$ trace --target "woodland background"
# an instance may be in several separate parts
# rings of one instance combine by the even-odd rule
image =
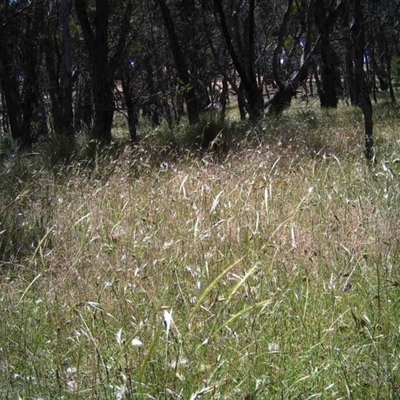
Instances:
[[[387,91],[392,102],[396,101],[393,87],[399,78],[399,30],[400,6],[398,0],[356,1],[320,0],[259,1],[253,0],[201,0],[168,1],[164,0],[128,1],[99,0],[95,1],[25,1],[3,1],[0,10],[0,79],[2,102],[2,128],[22,148],[53,135],[73,138],[84,132],[97,143],[108,144],[112,141],[112,123],[115,112],[123,113],[127,119],[130,138],[136,142],[139,117],[143,114],[155,127],[165,120],[171,126],[178,123],[184,115],[190,125],[196,124],[205,111],[217,108],[222,122],[225,117],[227,104],[233,96],[238,105],[241,119],[259,120],[265,115],[280,115],[295,95],[318,97],[322,108],[336,108],[341,99],[362,109],[365,120],[365,150],[367,158],[373,158],[373,132],[371,98],[376,102],[376,92]],[[205,147],[216,138],[212,134],[202,140]]]

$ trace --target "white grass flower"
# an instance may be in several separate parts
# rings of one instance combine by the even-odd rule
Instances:
[[[140,339],[136,338],[135,338],[131,341],[131,345],[135,347],[143,347],[143,343]]]
[[[164,310],[163,319],[164,325],[166,329],[168,335],[169,332],[172,324],[173,324],[172,311]]]
[[[210,387],[205,387],[200,390],[197,392],[191,395],[190,400],[195,400],[204,395],[210,392],[214,387],[215,386],[208,386]]]
[[[170,241],[164,242],[163,247],[164,250],[168,249],[170,247],[174,244],[174,241],[172,240]]]
[[[223,191],[220,191],[214,199],[210,210],[210,214],[213,214],[215,211],[220,201],[221,197],[223,193]]]
[[[269,200],[270,196],[268,187],[267,187],[264,192],[264,198],[265,210],[268,217],[269,211]]]
[[[77,390],[78,388],[77,382],[74,380],[69,380],[66,385],[69,392],[73,392]]]
[[[291,230],[291,237],[292,249],[297,248],[296,237],[295,233],[295,229],[292,225]]]
[[[124,340],[122,336],[122,327],[116,334],[116,340],[118,344],[118,345],[122,345],[124,342]]]
[[[121,400],[125,399],[128,393],[128,388],[127,390],[126,386],[122,385],[123,386],[113,386],[113,388],[115,392],[115,397],[117,400]]]
[[[77,390],[78,389],[77,378],[77,369],[74,367],[70,367],[66,369],[67,384],[66,382],[67,389],[69,392],[73,392]]]
[[[167,387],[165,390],[165,392],[169,397],[170,398],[174,400],[176,400],[180,398],[180,396],[175,392],[171,389]]]
[[[77,372],[77,368],[73,367],[68,367],[66,373],[67,373],[67,377],[71,378],[70,377],[75,375]]]
[[[173,361],[168,365],[173,369],[176,369],[181,366],[182,367],[187,366],[189,363],[188,359],[187,359],[183,357]]]
[[[278,353],[279,351],[279,344],[275,342],[273,342],[268,345],[268,351],[271,353]]]

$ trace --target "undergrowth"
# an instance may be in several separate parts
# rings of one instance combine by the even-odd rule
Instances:
[[[39,148],[31,154],[15,154],[4,159],[1,172],[0,281],[0,397],[28,399],[219,399],[398,398],[400,375],[399,238],[399,139],[397,120],[388,112],[387,118],[377,118],[375,127],[380,156],[375,166],[367,166],[362,155],[362,120],[358,111],[343,109],[336,112],[291,109],[279,120],[264,121],[256,126],[240,125],[242,140],[235,144],[235,152],[226,148],[222,157],[217,151],[187,150],[177,142],[178,130],[173,141],[154,141],[148,132],[139,144],[99,154],[93,163],[78,160],[49,169]]]

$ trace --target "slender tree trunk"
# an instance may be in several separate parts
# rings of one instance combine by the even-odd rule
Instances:
[[[214,0],[214,4],[215,10],[219,17],[222,32],[230,55],[234,65],[240,77],[242,87],[243,87],[246,101],[244,104],[249,115],[250,120],[255,121],[259,120],[263,116],[264,108],[264,100],[262,91],[262,87],[258,86],[255,70],[255,45],[254,41],[255,9],[255,0],[249,0],[249,11],[244,26],[243,39],[239,37],[239,32],[236,28],[237,44],[237,50],[234,45],[231,34],[228,27],[226,17],[221,0]],[[243,100],[239,98],[239,101]]]
[[[184,90],[184,96],[187,108],[188,118],[191,125],[195,124],[199,121],[200,117],[199,104],[196,95],[194,87],[191,81],[186,61],[180,44],[176,32],[169,8],[166,4],[165,0],[156,0],[161,10],[169,39],[172,52],[179,77],[185,87]]]
[[[0,53],[0,60],[1,82],[5,99],[10,126],[12,138],[17,142],[21,141],[28,144],[31,139],[24,137],[24,133],[22,129],[22,124],[23,118],[22,113],[21,102],[18,83],[15,73],[12,67],[13,63],[12,55],[4,48]]]
[[[71,137],[74,135],[73,123],[72,88],[72,76],[71,53],[71,44],[70,21],[70,12],[68,0],[61,0],[61,16],[62,38],[61,70],[60,88],[61,90],[61,105],[60,109],[61,127],[61,132],[64,136]]]
[[[9,122],[8,114],[7,109],[6,102],[3,89],[1,89],[1,94],[2,114],[2,124],[3,132],[8,133],[10,129]],[[0,63],[0,78],[1,76],[1,61]],[[1,77],[0,80],[0,86],[2,86],[1,83]]]
[[[306,37],[304,45],[302,60],[299,68],[293,75],[290,80],[284,81],[281,77],[279,71],[279,57],[284,46],[284,40],[289,19],[293,3],[293,0],[288,0],[287,6],[278,36],[278,42],[273,53],[273,75],[278,87],[278,91],[274,95],[271,100],[267,101],[266,107],[269,107],[268,114],[270,115],[277,116],[281,115],[283,110],[290,106],[292,97],[296,94],[297,89],[301,86],[308,76],[309,66],[311,62],[311,56],[315,51],[321,37],[321,35],[317,40],[312,49],[311,46],[311,19],[313,7],[313,0],[310,0],[307,12],[307,19],[305,37]]]
[[[375,104],[377,104],[377,99],[376,94],[377,88],[375,83],[377,66],[376,64],[375,57],[374,52],[375,54],[373,43],[372,44],[371,53],[369,57],[371,58],[371,62],[368,62],[368,58],[366,64],[367,74],[370,78],[370,89],[372,92],[372,96],[374,100]],[[371,67],[369,66],[371,63]]]
[[[240,83],[236,91],[238,99],[238,105],[240,116],[240,120],[242,120],[242,121],[246,119],[246,103],[244,91],[242,83]]]
[[[94,139],[106,144],[110,143],[112,138],[111,133],[111,128],[113,119],[114,107],[112,88],[112,78],[109,73],[108,46],[108,20],[110,12],[109,0],[96,0],[95,37],[95,44],[92,50],[92,66],[93,94],[95,110],[93,131],[92,135]]]
[[[127,110],[128,116],[128,122],[130,138],[132,142],[137,142],[137,121],[138,123],[137,113],[135,107],[135,103],[131,91],[131,83],[129,77],[129,71],[127,77],[122,79],[122,85],[124,98]]]
[[[354,5],[354,13],[353,24],[351,30],[351,37],[354,48],[354,59],[355,93],[358,105],[363,112],[365,125],[364,126],[365,130],[364,134],[365,138],[365,155],[368,161],[373,160],[375,155],[374,147],[373,128],[373,115],[372,106],[367,87],[364,68],[364,62],[365,34],[363,26],[364,18],[362,10],[362,0],[355,0]]]
[[[390,98],[392,103],[395,104],[397,103],[394,91],[392,80],[392,69],[391,67],[392,57],[390,53],[390,51],[387,46],[386,50],[387,56],[386,63],[387,61],[387,65],[388,79]]]
[[[39,112],[35,116],[35,112],[39,110],[39,99],[40,95],[39,78],[41,55],[42,49],[40,39],[44,24],[44,7],[43,0],[38,0],[32,4],[32,13],[27,21],[26,28],[19,51],[23,52],[23,59],[21,65],[16,66],[16,61],[14,55],[15,51],[12,44],[12,37],[7,37],[7,32],[3,26],[0,46],[0,62],[1,80],[6,101],[12,136],[21,148],[28,148],[33,144],[35,137],[33,129],[34,122],[41,122]],[[7,16],[10,5],[8,1],[4,5],[4,11]],[[21,82],[22,77],[22,91],[20,88]]]
[[[326,0],[320,0],[314,4],[315,15],[315,19],[318,30],[321,37],[321,41],[319,51],[321,58],[321,86],[319,91],[320,103],[322,108],[336,108],[338,103],[336,88],[336,79],[335,62],[336,58],[333,50],[331,46],[330,36],[336,19],[333,11],[328,12],[329,3],[327,4]]]
[[[92,138],[101,143],[108,144],[112,141],[111,131],[114,111],[114,105],[112,89],[112,84],[105,64],[100,61],[103,57],[101,50],[99,50],[97,55],[99,58],[93,66],[93,87],[94,109],[94,123],[92,133]]]
[[[74,110],[74,130],[77,132],[83,132],[81,131],[89,132],[92,128],[93,116],[94,112],[93,107],[92,84],[89,77],[87,72],[82,72],[76,77]]]
[[[37,0],[34,4],[32,19],[29,24],[26,31],[27,39],[25,51],[25,74],[22,92],[22,112],[23,116],[22,127],[23,137],[20,144],[24,147],[30,147],[36,138],[35,133],[33,129],[33,122],[39,122],[37,118],[44,118],[44,116],[40,116],[39,109],[40,87],[39,80],[42,49],[41,42],[39,39],[43,31],[44,21],[44,0]]]
[[[226,77],[225,75],[222,79],[222,88],[220,97],[221,111],[221,115],[220,119],[222,123],[223,122],[225,121],[226,111],[226,107],[228,92],[228,82]]]
[[[75,6],[80,26],[81,26],[87,48],[90,56],[92,77],[92,85],[94,105],[94,124],[91,133],[92,139],[101,144],[109,144],[112,138],[111,131],[114,109],[113,82],[115,71],[123,56],[126,49],[126,40],[129,30],[130,17],[132,10],[132,2],[128,1],[125,11],[114,53],[109,56],[108,29],[110,10],[110,4],[109,0],[95,0],[96,12],[94,20],[94,33],[87,14],[87,3],[83,0],[75,0]]]
[[[354,63],[353,44],[350,35],[346,35],[343,39],[344,43],[344,49],[345,71],[345,83],[347,94],[350,98],[350,104],[353,106],[358,106],[358,100],[356,88],[356,79],[354,71]],[[349,8],[346,8],[346,11],[343,15],[343,25],[342,27],[345,31],[349,29],[351,18],[349,14]]]
[[[51,38],[47,37],[45,41],[45,63],[49,81],[49,85],[48,92],[51,104],[52,125],[54,130],[57,134],[61,134],[61,118],[60,114],[61,98],[59,83],[59,79],[58,70],[55,59],[56,52]]]
[[[160,124],[159,111],[160,107],[161,109],[158,93],[159,88],[156,86],[157,76],[154,80],[154,74],[155,76],[153,65],[148,59],[145,66],[146,76],[146,83],[148,95],[146,99],[142,104],[143,108],[143,114],[147,116],[153,125],[153,126],[157,126]],[[162,81],[162,78],[159,80]],[[162,73],[162,71],[159,72]]]

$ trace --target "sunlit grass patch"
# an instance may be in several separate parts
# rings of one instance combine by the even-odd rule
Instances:
[[[151,152],[151,138],[116,155],[104,153],[90,167],[77,163],[51,173],[42,167],[35,170],[33,161],[8,161],[8,184],[1,187],[2,198],[0,239],[2,246],[0,313],[0,394],[6,398],[152,398],[209,399],[320,398],[396,398],[399,380],[399,238],[399,176],[395,128],[381,121],[377,136],[382,145],[380,161],[373,167],[365,165],[361,149],[353,146],[359,139],[358,114],[341,116],[340,111],[328,114],[318,111],[301,111],[291,120],[269,121],[248,129],[249,140],[221,158],[209,153]]]

